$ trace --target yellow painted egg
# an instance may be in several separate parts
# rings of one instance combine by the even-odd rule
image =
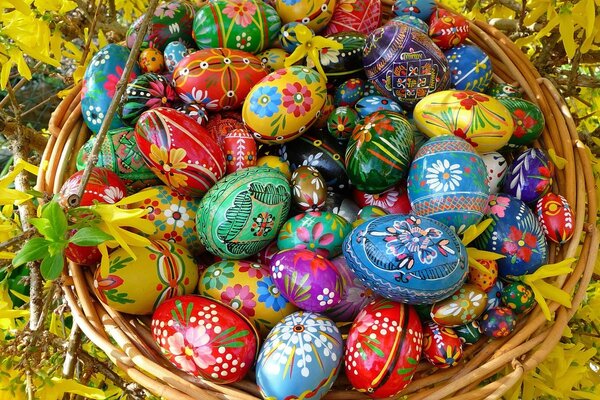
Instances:
[[[166,300],[178,296],[193,293],[199,279],[198,268],[189,251],[182,246],[163,240],[153,241],[146,247],[130,247],[136,256],[135,260],[126,250],[119,248],[110,254],[108,268],[97,267],[94,277],[94,291],[98,299],[116,311],[138,315],[144,315],[151,314],[157,306]]]
[[[290,22],[298,22],[304,24],[316,33],[324,29],[331,19],[336,4],[336,0],[275,0],[275,7],[283,25]]]
[[[326,83],[325,78],[313,69],[301,66],[294,66],[287,68],[279,69],[264,78],[251,89],[242,108],[242,117],[247,127],[259,142],[269,144],[280,144],[294,139],[302,134],[312,126],[319,117],[327,96]]]
[[[257,166],[266,166],[278,170],[286,176],[289,181],[292,176],[289,163],[287,161],[283,161],[280,157],[276,156],[262,156],[257,161]]]
[[[165,68],[164,57],[161,51],[155,48],[149,48],[142,50],[139,56],[139,63],[141,68],[144,73],[161,73]]]
[[[431,94],[419,101],[413,110],[413,116],[417,129],[429,137],[451,134],[463,138],[473,146],[479,154],[498,150],[507,144],[513,133],[514,125],[510,111],[499,100],[487,95],[472,91],[447,90]]]

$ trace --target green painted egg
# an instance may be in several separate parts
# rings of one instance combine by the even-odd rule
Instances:
[[[487,303],[487,294],[477,286],[472,284],[465,284],[449,297],[434,304],[431,310],[431,317],[433,321],[442,326],[453,327],[466,324],[477,319],[485,310]]]
[[[455,332],[460,339],[463,345],[470,345],[474,344],[481,338],[481,334],[478,321],[472,321],[466,324],[458,326],[453,328]]]
[[[281,226],[285,221],[290,207],[291,191],[287,178],[277,170],[270,168],[257,166],[236,171],[217,182],[205,195],[200,204],[196,220],[197,231],[201,242],[210,253],[226,259],[242,259],[257,253],[275,239]]]
[[[545,124],[544,114],[539,107],[534,103],[521,98],[517,98],[504,96],[498,98],[498,101],[504,105],[508,109],[512,116],[514,124],[514,130],[512,135],[509,140],[508,144],[517,146],[530,144],[540,136],[544,128]]]
[[[348,139],[354,130],[359,119],[358,113],[351,107],[345,106],[341,106],[336,108],[335,108],[328,118],[327,123],[327,129],[330,134],[337,139]]]
[[[369,193],[380,193],[395,185],[407,176],[410,163],[413,157],[415,148],[413,132],[411,125],[401,114],[383,109],[366,116],[363,122],[356,125],[348,144],[345,156],[345,161],[348,175],[352,183],[357,189]]]
[[[502,303],[507,307],[511,309],[517,314],[525,313],[531,309],[535,304],[535,296],[533,291],[529,285],[521,282],[514,282],[505,286],[502,291],[501,298]]]

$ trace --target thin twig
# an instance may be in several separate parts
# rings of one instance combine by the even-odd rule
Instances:
[[[31,228],[22,233],[4,242],[0,243],[0,251],[8,249],[25,241],[29,239],[36,234],[36,230],[32,228]]]
[[[21,78],[21,80],[16,84],[12,88],[12,90],[17,91],[29,81],[25,78]],[[7,102],[11,100],[9,98],[8,96],[6,97],[0,101],[0,109],[2,109],[5,105],[6,107]],[[32,74],[34,72],[44,64],[41,61],[36,64],[35,65],[31,70]],[[7,86],[8,88],[8,83]]]

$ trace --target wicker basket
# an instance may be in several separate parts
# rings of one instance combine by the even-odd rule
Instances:
[[[545,116],[546,128],[536,145],[553,150],[567,161],[565,168],[556,171],[554,191],[563,195],[574,208],[576,217],[575,233],[570,242],[563,246],[550,245],[550,263],[577,255],[581,243],[579,257],[572,273],[558,278],[552,283],[573,295],[572,309],[551,302],[550,309],[556,312],[554,323],[547,323],[538,306],[520,321],[514,333],[504,339],[489,341],[481,340],[476,344],[465,349],[464,362],[453,368],[440,370],[421,364],[412,382],[403,392],[411,399],[497,399],[517,382],[524,373],[533,369],[542,361],[559,341],[565,327],[584,297],[586,288],[591,278],[598,247],[598,233],[596,227],[597,206],[591,165],[585,147],[578,138],[576,127],[564,101],[549,81],[541,77],[523,53],[502,33],[482,22],[470,22],[469,38],[489,55],[492,61],[495,81],[515,84],[521,88],[526,98],[538,104]],[[71,263],[63,276],[63,289],[75,320],[87,337],[108,354],[111,360],[130,378],[156,395],[169,399],[260,399],[260,394],[251,376],[238,384],[222,386],[195,378],[178,370],[162,357],[150,334],[149,320],[118,313],[97,301],[90,289],[92,282],[90,270]],[[81,117],[79,87],[57,107],[50,123],[51,138],[42,159],[48,161],[48,169],[38,177],[38,190],[48,193],[56,193],[66,178],[74,171],[74,154],[90,135]],[[342,373],[327,399],[364,399],[365,395],[352,390]],[[389,18],[393,0],[383,0],[384,19]]]

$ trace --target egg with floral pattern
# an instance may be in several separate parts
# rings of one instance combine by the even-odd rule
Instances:
[[[92,167],[90,177],[86,185],[79,203],[80,206],[91,206],[96,202],[112,204],[116,203],[124,197],[126,193],[126,189],[125,185],[118,175],[105,168]],[[66,208],[73,205],[76,196],[79,192],[84,171],[77,171],[66,180],[62,186],[58,194],[58,201],[61,206]]]
[[[462,343],[464,348],[465,345],[471,345],[477,343],[481,337],[481,333],[479,329],[479,321],[472,321],[466,324],[458,326],[453,328],[454,331],[460,339]]]
[[[327,190],[325,180],[316,168],[309,166],[300,166],[292,174],[291,178],[292,192],[292,201],[296,207],[303,211],[317,211],[324,208],[327,197]]]
[[[423,332],[419,318],[415,310],[412,306],[383,299],[377,299],[368,304],[358,315],[351,326],[346,344],[344,358],[346,375],[352,386],[359,391],[364,393],[373,398],[384,398],[396,395],[410,383],[418,365],[421,356]]]
[[[457,365],[463,355],[462,342],[456,333],[452,328],[441,326],[432,321],[428,321],[423,324],[423,356],[430,364],[438,368],[448,368]]]
[[[264,399],[299,399],[308,398],[317,400],[323,398],[330,389],[339,374],[343,353],[343,341],[340,333],[335,323],[328,318],[315,313],[300,311],[289,315],[274,327],[265,341],[260,351],[256,366],[256,382]]]
[[[212,299],[195,295],[186,295],[167,300],[157,308],[153,315],[150,327],[154,339],[165,357],[180,370],[199,378],[219,384],[227,384],[242,380],[252,367],[257,355],[259,343],[258,335],[252,323],[236,311]]]
[[[451,82],[454,88],[460,90],[472,90],[478,92],[484,92],[492,78],[492,64],[488,55],[478,46],[471,44],[461,44],[443,52],[448,62],[451,74]]]
[[[286,316],[297,310],[281,293],[271,278],[270,271],[267,267],[260,264],[247,261],[220,261],[209,266],[202,272],[198,284],[198,293],[205,296],[210,297],[238,311],[250,320],[256,327],[262,336],[266,336],[273,327]]]
[[[289,55],[285,50],[277,48],[269,48],[257,54],[257,57],[263,64],[267,69],[269,73],[286,67],[284,64],[285,60]]]
[[[322,33],[324,35],[329,35],[342,32],[359,32],[364,34],[368,34],[379,26],[381,21],[381,0],[337,0],[331,19]]]
[[[169,82],[161,75],[154,73],[146,73],[138,77],[128,84],[124,95],[121,99],[118,111],[122,121],[129,126],[135,126],[138,119],[143,112],[153,108],[162,107],[172,107],[180,103],[179,97]]]
[[[512,282],[504,287],[502,291],[502,297],[501,295],[502,304],[515,312],[515,314],[520,314],[528,312],[535,304],[535,294],[530,286],[521,282]]]
[[[380,193],[372,194],[356,189],[353,190],[353,198],[360,207],[375,206],[380,207],[388,213],[393,214],[406,214],[411,212],[411,205],[406,188],[406,183],[403,181],[397,185]]]
[[[480,330],[485,336],[493,338],[501,338],[510,335],[515,328],[517,323],[517,317],[513,310],[507,307],[497,307],[489,310],[481,317],[480,324]]]
[[[354,106],[354,107],[360,118],[364,118],[368,115],[377,111],[386,110],[401,113],[403,112],[402,107],[395,101],[389,98],[383,96],[375,95],[368,95],[370,96],[365,96],[358,100]]]
[[[337,107],[344,106],[348,106],[353,107],[358,100],[363,97],[364,91],[364,80],[357,78],[352,78],[342,83],[335,89],[334,100],[334,105]]]
[[[490,189],[490,194],[497,194],[501,189],[504,178],[508,169],[508,164],[504,156],[497,152],[487,152],[480,155],[486,166],[487,176],[487,182]]]
[[[442,326],[451,327],[462,325],[477,319],[485,310],[487,303],[487,294],[476,285],[469,284],[465,284],[449,297],[433,304],[430,315],[433,321]]]
[[[150,245],[143,247],[131,247],[135,259],[126,249],[120,248],[110,253],[108,265],[98,267],[94,275],[93,288],[98,299],[116,311],[137,315],[145,315],[150,314],[164,301],[179,295],[190,294],[194,291],[198,281],[198,268],[190,252],[182,246],[163,240],[152,240]]]
[[[486,311],[491,310],[489,309],[495,308],[501,305],[501,299],[502,293],[504,286],[503,282],[501,280],[497,280],[495,284],[489,289],[486,292],[488,296],[488,302],[486,307]]]
[[[395,15],[409,15],[414,16],[424,21],[428,20],[436,8],[436,4],[434,0],[396,0],[392,8]]]
[[[334,109],[327,121],[327,128],[329,133],[336,139],[348,139],[353,131],[359,119],[357,112],[353,108],[346,106],[341,106]]]
[[[257,145],[251,134],[244,128],[238,128],[230,131],[224,138],[224,150],[226,158],[226,172],[229,174],[241,169],[257,165]]]
[[[164,58],[166,67],[169,73],[173,73],[177,64],[187,55],[191,52],[182,42],[176,41],[170,43],[166,45],[164,52]]]
[[[545,126],[545,121],[544,114],[538,105],[525,99],[505,96],[497,98],[510,112],[513,118],[515,128],[508,144],[517,146],[530,144],[540,136]]]
[[[520,153],[509,166],[503,183],[502,192],[515,197],[527,203],[535,203],[550,190],[553,181],[554,165],[545,151],[545,150],[537,148],[530,148]]]
[[[566,198],[561,195],[552,193],[548,193],[539,199],[536,205],[537,216],[547,238],[555,243],[563,244],[570,240],[573,235],[575,227],[574,224],[575,218],[574,213]]]
[[[293,66],[278,70],[268,75],[253,87],[249,93],[242,109],[242,115],[245,123],[258,141],[268,144],[283,143],[292,140],[305,132],[320,117],[321,109],[325,103],[327,92],[324,78],[315,70],[300,66]]]
[[[443,8],[436,8],[429,21],[429,35],[437,46],[442,49],[448,49],[459,45],[465,41],[469,33],[469,25],[467,19],[463,16]]]
[[[498,265],[496,260],[477,260],[483,267],[486,271],[486,274],[479,269],[473,266],[469,266],[468,282],[477,286],[481,289],[487,292],[494,286],[497,280],[498,276]]]
[[[363,71],[363,50],[366,40],[366,36],[358,32],[344,32],[330,35],[326,38],[342,45],[341,49],[334,49],[326,47],[319,51],[319,60],[327,77],[334,82],[344,80],[351,76],[355,76]],[[312,60],[308,59],[307,66],[314,67]]]
[[[275,7],[283,23],[296,22],[302,23],[318,34],[328,24],[332,17],[334,8],[337,0],[274,0]]]

